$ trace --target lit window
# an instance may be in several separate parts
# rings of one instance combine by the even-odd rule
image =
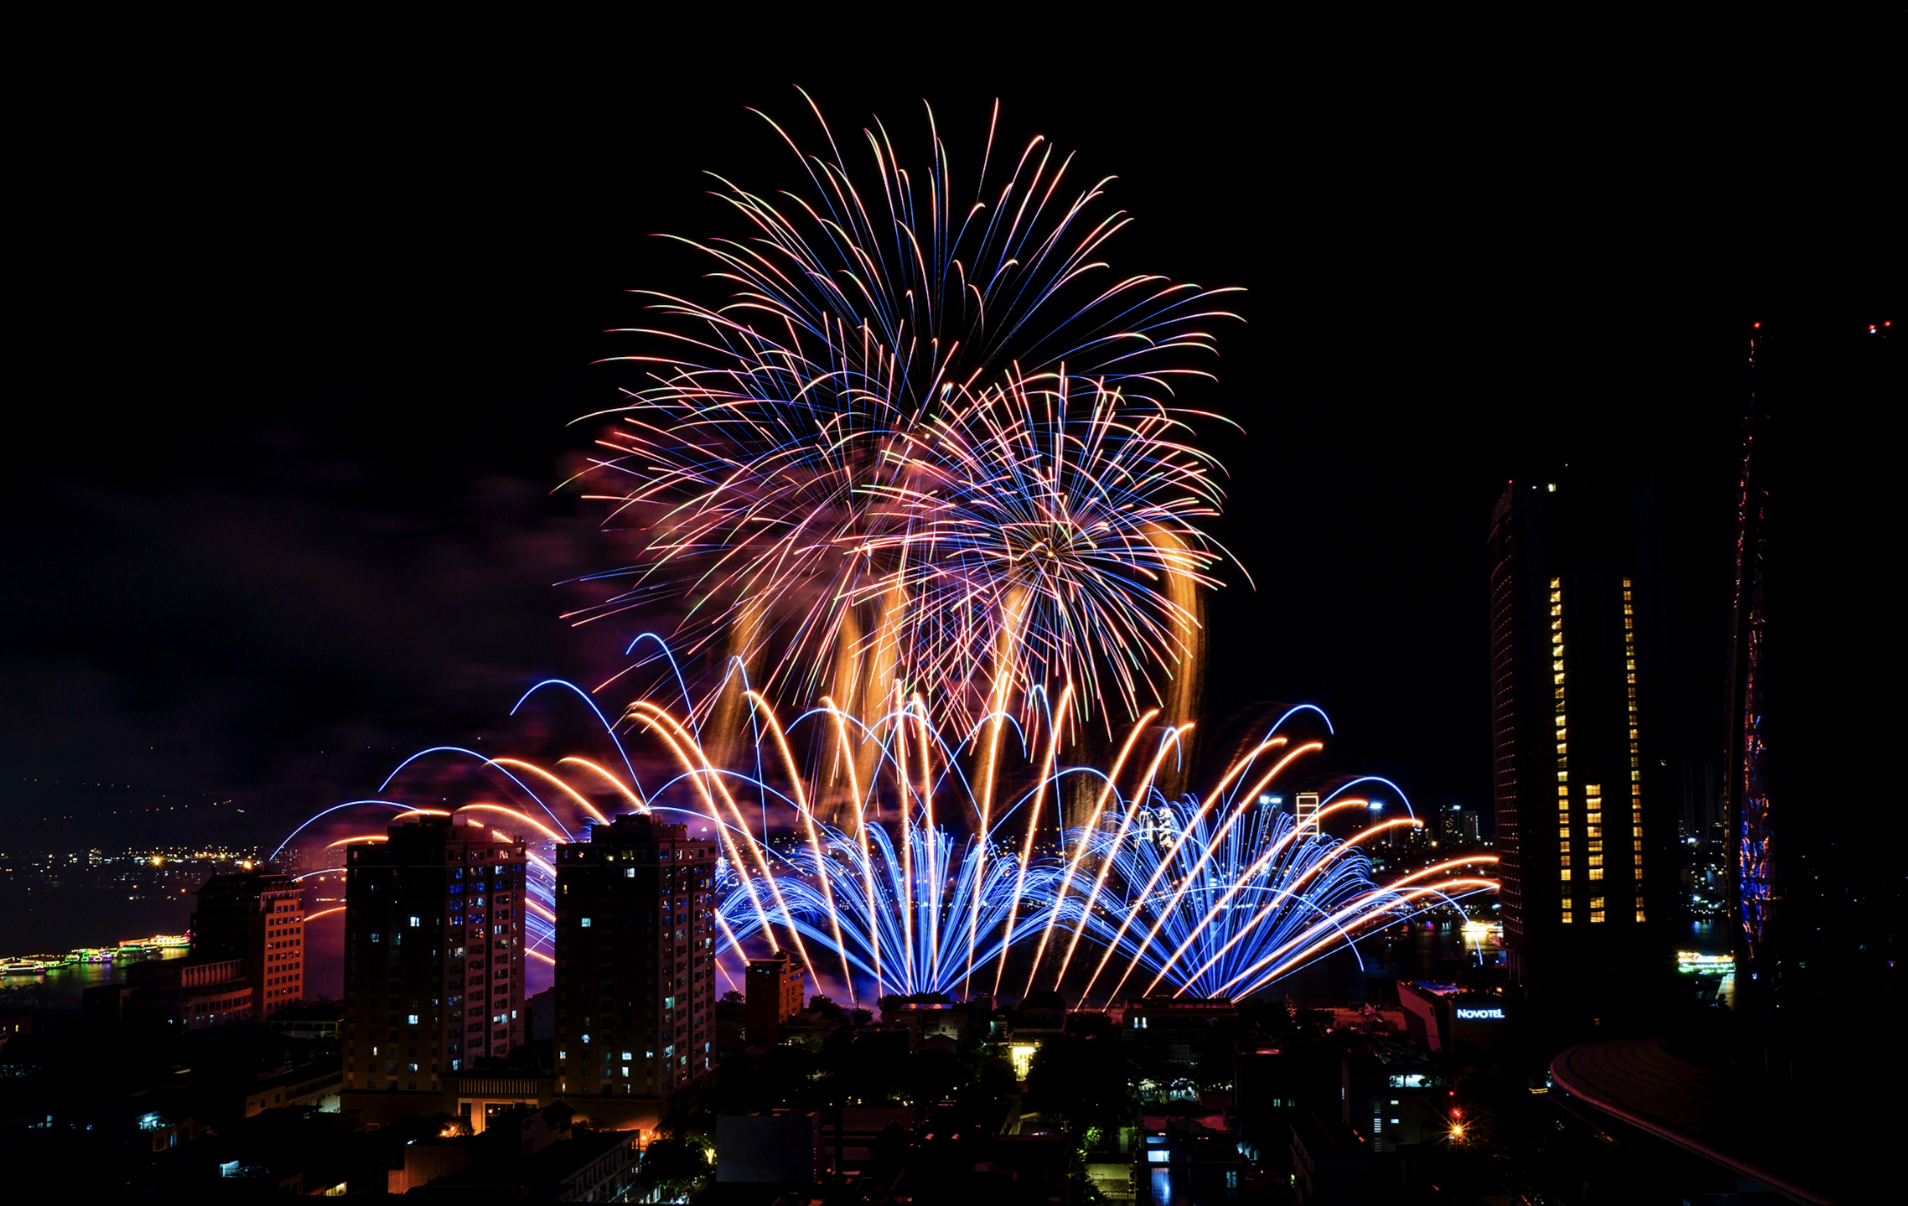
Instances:
[[[1590,915],[1590,919],[1591,923],[1602,923],[1605,919],[1603,911],[1597,910],[1593,910]]]
[[[591,928],[591,919],[587,917],[582,918],[580,923],[583,928]]]
[[[1560,882],[1570,882],[1572,875],[1571,869],[1565,868],[1560,869]]]
[[[413,916],[409,917],[409,926],[416,929],[420,924],[420,918],[417,916]]]
[[[419,1024],[419,1014],[408,1014],[408,1024],[414,1026]]]

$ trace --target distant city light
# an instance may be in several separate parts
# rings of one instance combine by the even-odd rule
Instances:
[[[1688,951],[1677,951],[1677,962],[1679,971],[1686,972],[1710,971],[1715,972],[1729,972],[1734,970],[1734,954],[1714,955]]]

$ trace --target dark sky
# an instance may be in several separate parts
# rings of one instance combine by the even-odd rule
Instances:
[[[787,73],[686,90],[654,83],[551,87],[475,74],[403,82],[374,70],[319,78],[185,78],[69,116],[74,138],[41,142],[35,210],[48,259],[17,355],[38,368],[9,463],[0,659],[0,796],[10,849],[153,840],[156,819],[191,818],[186,834],[269,841],[316,807],[370,793],[394,760],[421,745],[506,736],[505,712],[523,686],[547,674],[596,681],[615,660],[617,633],[569,629],[555,580],[617,562],[584,508],[551,490],[585,433],[569,420],[612,404],[627,371],[591,363],[634,346],[604,330],[641,321],[631,288],[697,289],[697,264],[652,234],[720,235],[736,228],[701,172],[772,186],[788,179],[788,158],[748,105],[803,123]],[[1228,72],[1224,81],[1127,88],[1062,86],[1050,74],[926,88],[957,156],[974,151],[993,95],[1004,98],[1003,142],[1038,131],[1079,154],[1079,178],[1118,175],[1108,200],[1139,219],[1108,251],[1117,268],[1248,289],[1220,340],[1219,384],[1188,397],[1246,428],[1213,443],[1233,475],[1222,536],[1258,581],[1229,585],[1214,605],[1212,711],[1219,720],[1263,700],[1318,702],[1338,722],[1344,763],[1400,780],[1420,804],[1487,801],[1484,533],[1490,505],[1508,477],[1564,461],[1649,477],[1663,493],[1680,753],[1706,757],[1718,746],[1724,571],[1747,321],[1763,318],[1785,363],[1796,576],[1836,592],[1836,607],[1796,591],[1796,696],[1830,689],[1881,604],[1852,591],[1880,551],[1875,530],[1899,403],[1898,363],[1862,343],[1866,322],[1902,316],[1896,236],[1860,231],[1890,210],[1883,159],[1797,120],[1750,144],[1725,106],[1688,99],[1666,110],[1560,87],[1507,98],[1489,79],[1302,90]],[[815,87],[840,136],[878,112],[910,154],[923,145],[919,84]],[[1859,776],[1822,733],[1797,757],[1822,784]],[[1833,248],[1809,266],[1810,225],[1835,214]],[[1806,201],[1774,204],[1771,181],[1809,178]]]

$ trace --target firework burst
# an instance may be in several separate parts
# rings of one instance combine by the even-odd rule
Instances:
[[[1188,352],[1210,351],[1213,291],[1152,276],[1115,277],[1098,257],[1126,217],[1098,212],[1104,181],[1076,191],[1067,181],[1069,162],[1036,137],[1000,176],[991,124],[972,201],[958,199],[949,156],[930,120],[929,165],[919,174],[904,166],[884,128],[866,131],[871,171],[851,170],[824,121],[827,155],[800,156],[812,190],[775,201],[725,182],[720,192],[750,228],[746,238],[695,243],[734,291],[719,308],[652,294],[664,326],[639,331],[663,351],[631,358],[649,378],[617,411],[586,476],[636,543],[634,564],[593,577],[621,583],[615,596],[574,616],[579,622],[666,604],[682,611],[676,643],[686,654],[708,649],[738,658],[769,693],[806,699],[826,693],[861,716],[879,713],[932,683],[948,695],[926,694],[935,713],[969,721],[1027,675],[990,664],[1005,635],[1024,636],[1042,650],[1032,664],[1074,670],[1079,706],[1143,697],[1156,674],[1187,657],[1191,587],[1210,585],[1215,552],[1193,523],[1218,511],[1212,464],[1184,443],[1190,415],[1166,404]],[[1081,634],[1102,625],[1118,666],[1107,694]],[[1068,566],[1087,548],[1109,569],[1023,586],[1043,565]],[[1033,497],[1000,506],[1000,491],[1033,485]],[[1029,395],[1044,395],[1045,418],[1034,422]],[[966,503],[957,540],[948,509]]]

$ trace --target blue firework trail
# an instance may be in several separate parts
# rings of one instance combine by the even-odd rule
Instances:
[[[1391,821],[1342,840],[1321,833],[1317,825],[1282,808],[1248,803],[1222,821],[1191,799],[1136,808],[1138,824],[1074,832],[1069,838],[1106,871],[1098,900],[1076,891],[1057,907],[1063,918],[1104,952],[1080,994],[1089,999],[1101,985],[1110,1000],[1129,987],[1149,996],[1163,984],[1179,995],[1238,998],[1250,995],[1310,962],[1364,937],[1496,886],[1492,881],[1463,877],[1430,880],[1478,859],[1461,859],[1380,885],[1358,843],[1386,826],[1416,824],[1412,821]],[[1345,804],[1363,810],[1366,801],[1349,799]]]
[[[372,798],[326,810],[288,837],[311,842],[315,820],[451,814],[526,840],[531,848],[524,944],[535,957],[553,958],[554,844],[586,839],[589,827],[630,808],[684,821],[720,845],[715,910],[722,970],[733,984],[750,953],[786,950],[803,964],[813,984],[839,984],[849,996],[1052,988],[1090,1004],[1168,990],[1181,995],[1244,997],[1357,940],[1497,886],[1463,869],[1496,861],[1490,856],[1463,856],[1379,883],[1361,846],[1389,830],[1421,824],[1409,816],[1378,822],[1341,838],[1325,831],[1327,819],[1368,817],[1368,802],[1348,783],[1302,821],[1263,794],[1293,762],[1322,748],[1279,732],[1290,712],[1250,752],[1227,767],[1207,796],[1168,800],[1152,783],[1184,731],[1169,728],[1149,761],[1134,755],[1149,727],[1137,727],[1107,769],[1057,766],[1067,714],[1065,698],[1032,709],[1045,723],[1025,730],[1005,716],[986,717],[958,743],[937,732],[917,699],[867,725],[834,707],[811,709],[785,728],[759,695],[749,692],[758,712],[749,771],[716,766],[697,738],[694,722],[640,700],[625,713],[629,731],[597,712],[617,755],[604,761],[565,756],[550,767],[441,746],[407,758]],[[469,768],[482,800],[446,808],[406,806],[392,789],[404,770],[426,759],[451,759]],[[833,743],[872,746],[874,773],[824,822],[814,804],[828,793],[825,756]],[[644,786],[624,748],[624,736],[639,729],[654,737],[678,765]],[[1062,787],[1082,775],[1100,794],[1086,822],[1060,831]],[[1003,758],[980,748],[1004,724],[1022,769],[1004,775]],[[974,765],[986,766],[1000,781],[970,781]],[[382,837],[360,832],[324,849]],[[795,750],[807,750],[812,773],[804,776]]]

